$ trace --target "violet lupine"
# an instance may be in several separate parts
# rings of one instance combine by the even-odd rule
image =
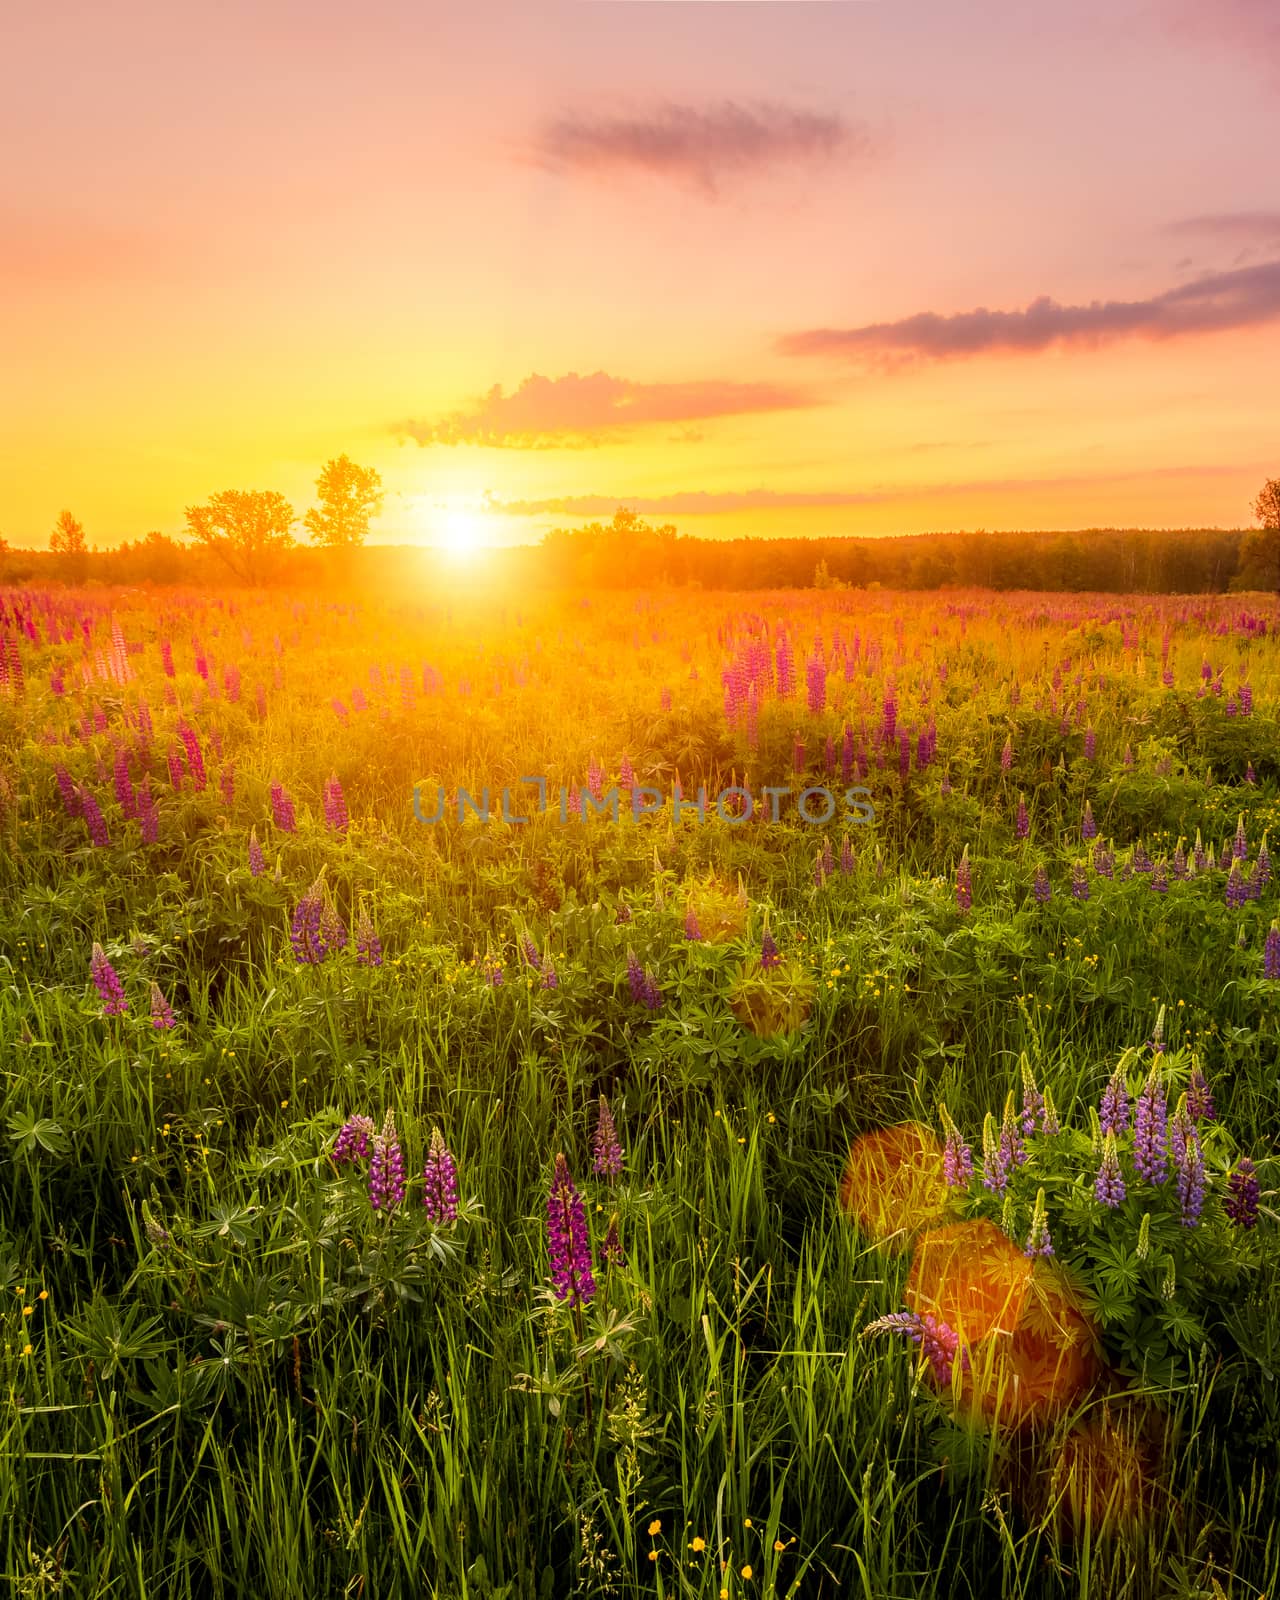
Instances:
[[[1161,860],[1155,864],[1149,886],[1154,893],[1167,894],[1169,889],[1168,870],[1165,862]]]
[[[1038,904],[1045,904],[1050,901],[1052,894],[1051,886],[1046,869],[1042,866],[1038,866],[1035,873],[1033,885],[1033,895]]]
[[[327,826],[334,831],[345,834],[349,825],[349,818],[343,790],[336,774],[332,774],[323,787],[323,804]]]
[[[584,1205],[570,1174],[565,1156],[561,1153],[556,1156],[547,1205],[547,1233],[552,1285],[556,1298],[575,1308],[590,1301],[597,1290],[592,1272],[590,1240]]]
[[[1175,849],[1172,859],[1171,867],[1173,878],[1177,881],[1185,881],[1188,876],[1188,860],[1186,852],[1180,839]]]
[[[1273,920],[1266,937],[1264,948],[1264,977],[1270,980],[1280,979],[1280,922]]]
[[[128,818],[136,816],[137,810],[136,792],[130,774],[128,749],[122,746],[116,753],[113,772],[113,780],[116,797],[124,816]]]
[[[1222,1201],[1224,1213],[1235,1226],[1248,1230],[1257,1224],[1259,1211],[1260,1189],[1253,1162],[1247,1157],[1240,1157],[1227,1180],[1227,1191]]]
[[[292,920],[290,938],[297,962],[304,964],[320,964],[327,953],[322,931],[322,922],[325,910],[322,881],[318,879],[298,901]]]
[[[687,912],[684,921],[684,938],[690,942],[702,942],[703,936],[696,913],[691,907]]]
[[[94,795],[86,788],[82,787],[79,792],[80,813],[84,820],[92,843],[97,848],[107,847],[110,842],[106,821]]]
[[[55,776],[66,813],[73,818],[80,814],[80,797],[76,784],[65,767],[59,764],[55,769]]]
[[[1002,770],[1006,772],[1011,770],[1013,758],[1013,749],[1011,736],[1007,736],[1001,752],[1000,763]]]
[[[593,1158],[592,1169],[595,1174],[612,1179],[617,1177],[622,1171],[623,1154],[617,1133],[615,1122],[606,1097],[602,1094],[599,1098],[599,1107],[596,1127],[593,1139]]]
[[[541,971],[541,988],[545,990],[558,990],[558,975],[554,967],[551,956],[548,954],[543,960]]]
[[[255,878],[263,873],[265,869],[265,861],[261,846],[258,840],[255,827],[251,829],[248,845],[248,864],[251,875]]]
[[[171,744],[166,754],[166,762],[169,779],[172,788],[178,791],[182,787],[184,775],[181,755],[175,746]]]
[[[1253,692],[1251,686],[1247,683],[1242,683],[1238,689],[1240,714],[1246,717],[1252,713],[1253,705]]]
[[[128,1010],[128,1003],[118,976],[100,944],[95,941],[92,947],[90,972],[103,1006],[102,1015],[108,1017],[122,1014]]]
[[[918,1346],[936,1384],[943,1387],[951,1382],[958,1363],[962,1371],[969,1371],[970,1363],[968,1352],[961,1346],[958,1334],[949,1324],[930,1313],[920,1314],[908,1311],[891,1314],[876,1320],[864,1330],[864,1334],[887,1332],[900,1332]]]
[[[322,959],[330,953],[344,949],[348,941],[347,932],[332,902],[326,898],[322,911],[318,933],[319,939],[322,949]]]
[[[1157,1185],[1164,1182],[1168,1174],[1167,1100],[1160,1082],[1158,1063],[1153,1065],[1135,1103],[1134,1120],[1134,1166],[1137,1173],[1151,1183]]]
[[[458,1197],[456,1163],[437,1126],[432,1127],[423,1177],[423,1203],[429,1220],[438,1226],[446,1226],[456,1221],[458,1213]]]
[[[984,1121],[983,1136],[983,1183],[988,1192],[1003,1195],[1008,1185],[1008,1162],[997,1133],[995,1119],[989,1111]]]
[[[501,962],[497,957],[489,956],[484,963],[483,972],[486,982],[493,988],[502,986],[505,978],[504,969]]]
[[[235,793],[235,769],[233,763],[228,762],[223,767],[220,774],[220,791],[225,805],[229,809],[234,805]]]
[[[854,865],[854,856],[850,842],[847,836],[842,839],[842,843],[839,864],[841,873],[847,875],[852,872]]]
[[[1007,1097],[1000,1129],[1000,1152],[1007,1169],[1024,1164],[1028,1156],[1015,1107],[1015,1098],[1012,1091]]]
[[[273,781],[270,791],[274,824],[281,832],[292,833],[296,832],[296,821],[293,801],[281,784]]]
[[[1015,837],[1020,840],[1025,840],[1029,834],[1029,815],[1024,798],[1020,793],[1018,801],[1015,819]]]
[[[1237,910],[1249,900],[1247,886],[1241,871],[1239,858],[1232,858],[1225,890],[1225,902],[1227,906]]]
[[[1044,1126],[1045,1100],[1037,1085],[1029,1062],[1024,1058],[1021,1064],[1022,1086],[1022,1099],[1021,1128],[1024,1137],[1028,1137]]]
[[[966,844],[956,871],[956,900],[958,909],[962,915],[968,912],[972,905],[972,892],[971,871],[968,858],[968,849]]]
[[[603,1243],[600,1248],[600,1259],[606,1268],[625,1266],[625,1258],[620,1240],[618,1215],[615,1211],[611,1216]]]
[[[1098,1202],[1112,1209],[1116,1208],[1125,1200],[1126,1188],[1120,1169],[1115,1133],[1109,1130],[1104,1137],[1102,1158],[1094,1185],[1094,1194]]]
[[[370,1203],[374,1210],[388,1214],[404,1201],[406,1190],[404,1155],[397,1133],[393,1112],[388,1109],[381,1130],[373,1137],[369,1179]]]
[[[1211,1091],[1201,1068],[1197,1065],[1192,1068],[1186,1099],[1187,1114],[1195,1121],[1216,1121],[1216,1109]]]
[[[1255,770],[1251,761],[1249,761],[1246,766],[1244,780],[1248,785],[1256,785],[1256,775]]]
[[[1197,828],[1195,843],[1193,849],[1193,861],[1196,872],[1202,872],[1208,869],[1208,856],[1202,841],[1200,830]]]
[[[1271,880],[1271,867],[1267,843],[1267,837],[1265,833],[1260,847],[1255,869],[1260,891],[1265,891]]]
[[[760,965],[763,970],[770,970],[780,965],[782,959],[775,941],[770,931],[766,928],[763,933],[761,943]]]
[[[1238,823],[1232,843],[1232,853],[1235,858],[1242,861],[1247,859],[1248,853],[1247,837],[1243,812],[1238,817]]]
[[[808,710],[815,715],[825,710],[826,698],[827,667],[820,654],[816,650],[808,661],[806,668]]]
[[[1096,753],[1096,734],[1091,726],[1086,731],[1084,737],[1084,755],[1087,760],[1094,761]]]
[[[357,920],[356,929],[356,956],[358,964],[380,968],[383,962],[382,946],[366,907],[361,906]]]
[[[945,1132],[943,1155],[943,1179],[950,1188],[967,1189],[973,1170],[972,1152],[963,1139],[958,1128],[943,1105],[940,1109]]]
[[[342,1165],[365,1159],[369,1155],[371,1142],[375,1131],[373,1120],[365,1115],[355,1115],[347,1120],[337,1136],[330,1157],[337,1164]]]
[[[1102,840],[1098,840],[1093,851],[1093,866],[1095,873],[1099,876],[1110,879],[1114,877],[1115,863],[1114,852],[1107,848]]]
[[[1129,1100],[1123,1062],[1115,1067],[1102,1097],[1099,1108],[1099,1116],[1102,1132],[1121,1135],[1129,1128]]]
[[[176,1026],[176,1020],[172,1008],[157,983],[152,982],[150,986],[150,1021],[153,1028],[159,1030],[171,1030]]]
[[[1204,1160],[1199,1138],[1193,1126],[1180,1124],[1174,1154],[1176,1184],[1183,1227],[1195,1227],[1199,1222],[1203,1206],[1206,1186]]]
[[[1090,890],[1087,875],[1084,867],[1077,863],[1073,868],[1071,892],[1073,898],[1080,901],[1087,901],[1090,896]]]
[[[1055,1255],[1048,1224],[1044,1188],[1038,1191],[1028,1236],[1023,1251],[1024,1256],[1031,1259],[1041,1258],[1046,1259]]]
[[[532,939],[526,935],[522,941],[522,950],[528,964],[537,972],[542,973],[542,959]]]
[[[1081,839],[1086,842],[1090,839],[1095,838],[1098,830],[1092,812],[1090,800],[1086,800],[1081,827]]]
[[[144,779],[137,792],[137,816],[140,826],[142,843],[155,843],[158,837],[159,827],[159,819],[152,794],[149,777]]]
[[[205,789],[207,778],[203,758],[197,734],[191,726],[184,721],[179,723],[177,731],[184,748],[187,764],[195,789],[200,790]]]

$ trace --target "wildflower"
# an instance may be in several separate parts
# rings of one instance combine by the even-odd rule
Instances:
[[[1029,833],[1029,814],[1023,797],[1020,793],[1015,820],[1015,837],[1020,840],[1025,840]]]
[[[172,1009],[156,982],[152,982],[150,988],[150,1017],[152,1028],[159,1030],[169,1030],[175,1027],[175,1017]]]
[[[1041,1132],[1050,1137],[1056,1136],[1061,1129],[1050,1089],[1047,1085],[1042,1096],[1041,1121]]]
[[[1086,842],[1097,836],[1097,827],[1092,813],[1090,801],[1086,800],[1081,829],[1081,839]]]
[[[766,927],[762,936],[760,961],[762,969],[769,970],[777,967],[781,962],[781,957],[777,946],[770,931]]]
[[[388,1109],[381,1129],[373,1138],[369,1180],[370,1202],[374,1210],[389,1213],[403,1202],[406,1193],[405,1170],[403,1152],[397,1133],[393,1112]]]
[[[1001,752],[1000,760],[1000,764],[1003,771],[1007,772],[1011,769],[1013,757],[1013,750],[1011,736],[1007,736]]]
[[[1127,1130],[1129,1123],[1129,1101],[1123,1067],[1122,1062],[1114,1069],[1100,1103],[1099,1114],[1102,1131],[1106,1133],[1122,1134]]]
[[[618,1139],[615,1122],[606,1097],[602,1094],[599,1098],[599,1108],[593,1144],[593,1171],[598,1175],[612,1179],[618,1176],[622,1169],[622,1150]]]
[[[331,774],[323,789],[323,803],[327,826],[336,832],[345,833],[349,825],[349,817],[342,786],[336,775]]]
[[[949,1187],[966,1189],[972,1176],[973,1166],[971,1151],[943,1106],[941,1110],[946,1132],[943,1154],[943,1177]]]
[[[374,1125],[371,1118],[360,1114],[348,1119],[337,1136],[331,1155],[332,1160],[339,1165],[350,1163],[369,1156],[370,1142],[374,1134]]]
[[[109,845],[110,840],[106,823],[95,796],[86,788],[81,786],[78,797],[78,812],[84,819],[91,841],[96,848],[103,848]]]
[[[703,936],[695,911],[691,908],[686,913],[684,924],[684,937],[691,942],[702,942]]]
[[[383,954],[382,945],[366,908],[361,906],[356,926],[356,955],[358,963],[367,966],[378,967],[383,964]]]
[[[1248,898],[1247,887],[1241,871],[1239,858],[1232,858],[1225,891],[1225,901],[1227,906],[1237,909],[1245,904]]]
[[[275,826],[282,832],[292,833],[296,831],[296,820],[293,802],[281,784],[273,781],[270,792]]]
[[[542,972],[542,959],[532,939],[526,935],[522,941],[522,950],[528,963],[537,972]]]
[[[322,926],[324,917],[323,888],[321,879],[317,878],[311,887],[299,900],[295,908],[291,926],[290,939],[297,962],[304,964],[319,964],[328,952]]]
[[[1119,1206],[1125,1198],[1126,1188],[1119,1166],[1115,1132],[1109,1130],[1104,1139],[1102,1161],[1095,1180],[1094,1190],[1095,1198],[1102,1204],[1113,1209]]]
[[[1037,1087],[1029,1061],[1023,1056],[1021,1063],[1023,1098],[1021,1124],[1023,1136],[1030,1136],[1043,1121],[1044,1097]]]
[[[423,1203],[429,1219],[439,1227],[455,1222],[458,1212],[457,1175],[454,1157],[447,1147],[438,1127],[433,1126],[430,1138],[429,1151],[424,1171]]]
[[[1184,1123],[1180,1128],[1175,1153],[1175,1175],[1183,1227],[1194,1227],[1199,1220],[1205,1195],[1205,1169],[1200,1142],[1194,1127]]]
[[[1159,1063],[1153,1065],[1136,1103],[1134,1118],[1134,1165],[1138,1174],[1154,1184],[1164,1183],[1168,1170],[1167,1103],[1159,1078]]]
[[[1232,853],[1234,858],[1242,861],[1247,859],[1248,853],[1247,835],[1243,813],[1239,813],[1237,827],[1232,844]]]
[[[612,1266],[621,1267],[625,1265],[625,1258],[620,1241],[618,1213],[614,1212],[611,1216],[600,1251],[601,1260],[607,1267]]]
[[[570,1175],[565,1156],[561,1153],[556,1156],[547,1207],[548,1227],[548,1244],[553,1288],[557,1299],[575,1307],[590,1300],[597,1288],[591,1271],[590,1241],[583,1203]]]
[[[1045,904],[1051,899],[1052,891],[1047,872],[1043,865],[1036,868],[1033,885],[1033,895],[1038,904]]]
[[[1223,1209],[1229,1220],[1237,1226],[1247,1230],[1252,1228],[1257,1224],[1260,1193],[1254,1163],[1247,1157],[1240,1157],[1227,1181],[1227,1192],[1223,1199]]]
[[[1084,738],[1084,755],[1087,760],[1094,761],[1096,753],[1096,734],[1091,726],[1086,731]]]
[[[839,863],[841,873],[847,875],[852,872],[854,864],[854,856],[850,842],[847,836],[842,838],[842,842]]]
[[[958,1334],[944,1321],[928,1313],[921,1315],[909,1311],[890,1314],[871,1323],[863,1331],[863,1336],[883,1332],[899,1332],[919,1346],[937,1384],[944,1385],[951,1381],[958,1360],[963,1370],[969,1369],[968,1352],[961,1347]]]
[[[1042,1187],[1038,1191],[1029,1232],[1023,1252],[1027,1258],[1050,1258],[1054,1253],[1047,1221],[1047,1214],[1044,1191]]]
[[[198,737],[194,729],[184,721],[178,724],[177,732],[185,750],[187,765],[192,777],[194,786],[198,790],[203,790],[207,781],[205,768]]]
[[[1085,867],[1077,863],[1073,868],[1071,890],[1072,897],[1080,901],[1087,901],[1091,895]]]
[[[265,861],[261,847],[256,834],[256,826],[251,829],[248,847],[248,864],[252,877],[258,877],[265,869]]]
[[[1004,1195],[1008,1183],[1008,1159],[1001,1141],[996,1136],[995,1118],[988,1112],[984,1121],[983,1138],[983,1185],[989,1192]]]
[[[118,976],[99,943],[95,942],[92,947],[91,958],[91,976],[103,1004],[103,1016],[108,1017],[122,1014],[128,1010],[128,1003]]]
[[[1100,876],[1113,879],[1115,865],[1114,852],[1109,850],[1100,839],[1095,845],[1093,855],[1093,863],[1094,871]]]
[[[1264,977],[1272,980],[1280,978],[1280,922],[1273,920],[1266,937],[1264,949]]]
[[[1187,1097],[1187,1113],[1193,1120],[1216,1121],[1216,1110],[1211,1092],[1201,1068],[1197,1065],[1192,1068]]]
[[[958,909],[962,915],[967,913],[972,905],[972,893],[971,872],[968,859],[968,849],[966,844],[956,871],[956,899]]]
[[[632,1000],[636,1004],[645,1003],[646,989],[646,979],[644,969],[633,951],[629,948],[627,954],[626,972]]]

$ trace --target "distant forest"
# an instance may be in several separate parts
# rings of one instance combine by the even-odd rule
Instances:
[[[1093,529],[1065,532],[969,532],[869,538],[750,538],[714,540],[679,534],[673,526],[654,527],[624,509],[608,524],[552,531],[539,544],[488,550],[469,565],[418,547],[366,544],[340,549],[296,545],[280,551],[259,581],[290,588],[335,584],[362,589],[404,583],[509,581],[541,587],[633,588],[675,586],[736,590],[851,586],[911,590],[963,587],[1073,591],[1206,593],[1277,588],[1276,531],[1208,529],[1160,530]],[[0,548],[0,583],[180,584],[201,587],[228,587],[243,580],[212,549],[154,533],[111,550],[37,551]]]

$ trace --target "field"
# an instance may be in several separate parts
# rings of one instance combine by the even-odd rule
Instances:
[[[1266,831],[1280,828],[1280,609],[1272,599],[834,591],[352,599],[59,588],[0,592],[0,1367],[0,1549],[15,1595],[570,1597],[1263,1596],[1280,1587],[1275,1188],[1280,930]]]

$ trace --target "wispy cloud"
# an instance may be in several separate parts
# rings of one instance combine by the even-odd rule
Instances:
[[[655,423],[672,424],[735,415],[799,409],[819,403],[801,390],[774,384],[708,380],[679,383],[643,383],[598,372],[584,376],[574,373],[553,379],[534,373],[507,395],[498,384],[471,406],[430,422],[411,419],[393,424],[391,432],[423,444],[468,444],[517,449],[590,447],[633,428]]]
[[[551,170],[612,176],[628,169],[691,185],[714,195],[725,182],[773,168],[869,154],[874,143],[866,127],[835,114],[790,109],[773,104],[745,105],[727,101],[706,108],[669,104],[652,113],[635,117],[567,115],[550,122],[536,135],[529,152],[535,162]]]
[[[913,359],[931,361],[978,356],[993,351],[1037,352],[1054,345],[1093,347],[1135,336],[1156,340],[1255,326],[1280,317],[1280,260],[1209,275],[1138,301],[1096,301],[1083,305],[1065,305],[1042,296],[1020,311],[981,309],[952,315],[925,311],[896,321],[845,328],[820,328],[788,334],[777,342],[781,352],[792,355],[832,355],[882,365]]]
[[[1241,242],[1255,242],[1262,243],[1280,241],[1280,210],[1250,210],[1234,212],[1213,213],[1176,219],[1166,224],[1165,231],[1176,236],[1202,236]]]

